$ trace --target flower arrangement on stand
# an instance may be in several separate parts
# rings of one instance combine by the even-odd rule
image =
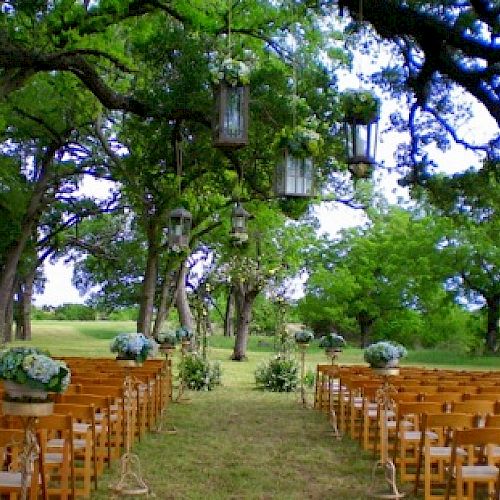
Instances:
[[[302,329],[295,332],[294,339],[295,337],[295,342],[299,345],[303,345],[307,346],[314,339],[314,335],[312,331],[306,329]]]
[[[378,369],[384,369],[397,368],[399,365],[399,360],[407,355],[407,351],[405,347],[397,343],[388,341],[379,341],[379,342],[372,344],[365,349],[364,354],[364,360],[369,363],[371,368]]]
[[[341,335],[331,332],[320,338],[319,346],[325,349],[325,354],[332,359],[332,362],[342,350],[346,345],[345,339]]]
[[[144,362],[155,347],[155,342],[141,333],[121,333],[112,340],[110,347],[111,352],[117,353],[116,359],[120,361],[131,361],[136,365],[140,365]]]
[[[37,415],[52,414],[53,404],[47,401],[48,392],[64,392],[70,383],[70,370],[63,361],[53,359],[46,353],[36,348],[14,347],[0,352],[0,377],[3,381],[5,390],[4,413],[15,414],[19,411],[26,415],[31,415],[33,410]],[[40,403],[44,406],[35,406]]]
[[[161,332],[157,334],[155,339],[159,346],[160,351],[168,355],[168,353],[174,351],[179,340],[175,332]]]

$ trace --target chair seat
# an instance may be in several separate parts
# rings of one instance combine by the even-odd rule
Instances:
[[[64,444],[64,439],[60,439],[56,438],[57,439],[51,439],[47,442],[47,446],[50,448],[62,448]],[[86,443],[87,443],[85,439],[74,439],[73,441],[73,445],[75,449],[81,449],[86,447]]]
[[[45,463],[50,464],[61,464],[63,461],[63,454],[61,453],[45,453],[44,457],[45,459]]]
[[[485,480],[496,479],[499,469],[497,467],[489,465],[465,465],[461,467],[462,472],[462,476],[463,480],[484,478]]]
[[[439,447],[430,447],[430,455],[433,457],[451,457],[451,447],[441,447],[437,446]],[[468,455],[467,454],[465,450],[461,449],[457,449],[457,454],[464,456]]]
[[[407,441],[419,441],[421,436],[421,432],[419,431],[405,431],[404,434],[404,439]],[[438,439],[438,435],[436,433],[428,431],[426,434],[429,439],[432,440],[436,440]]]
[[[0,487],[4,486],[13,487],[17,487],[21,488],[22,480],[22,472],[16,472],[0,471]]]

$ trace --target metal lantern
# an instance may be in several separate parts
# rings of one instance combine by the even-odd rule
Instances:
[[[377,143],[378,125],[378,116],[368,120],[364,120],[357,117],[346,117],[344,124],[347,148],[347,162],[349,171],[357,178],[365,178],[370,176],[375,160]]]
[[[247,225],[247,221],[250,217],[251,214],[247,211],[238,203],[234,207],[231,214],[231,236],[236,243],[243,243],[248,240]]]
[[[192,222],[192,216],[190,212],[181,207],[173,210],[169,213],[168,236],[168,242],[170,247],[189,247],[189,239]]]
[[[240,85],[232,86],[223,80],[215,89],[215,108],[213,126],[213,134],[214,146],[222,148],[238,148],[248,145],[249,102],[249,85]]]
[[[314,181],[314,164],[311,157],[300,158],[294,156],[285,148],[281,162],[278,163],[276,171],[275,188],[277,196],[309,197],[313,195]]]

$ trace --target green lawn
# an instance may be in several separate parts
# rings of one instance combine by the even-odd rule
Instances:
[[[176,435],[150,434],[133,448],[140,458],[144,478],[158,499],[321,499],[325,498],[353,500],[367,498],[374,461],[372,456],[361,451],[357,443],[345,438],[340,441],[334,439],[325,416],[309,408],[303,408],[298,402],[297,394],[264,393],[255,389],[253,373],[258,364],[267,360],[273,351],[273,338],[252,336],[249,343],[248,360],[243,362],[230,362],[232,339],[217,336],[210,339],[209,358],[221,362],[223,385],[212,392],[189,393],[191,404],[170,404],[166,420],[178,430]],[[112,356],[109,350],[110,339],[119,332],[134,331],[134,322],[80,322],[40,321],[33,324],[33,345],[48,349],[53,355]],[[478,367],[500,369],[499,357],[470,359],[443,352],[421,351],[411,352],[406,362],[420,365],[453,366],[458,369]],[[96,499],[109,499],[108,485],[116,482],[119,476],[119,464],[115,463],[111,471],[102,477],[98,491],[92,497]],[[326,363],[327,359],[318,345],[312,345],[307,352],[306,368],[314,370],[317,363]],[[362,351],[350,347],[340,355],[340,363],[358,363],[362,361]],[[382,478],[377,478],[377,485],[383,484]],[[312,393],[307,397],[312,403]]]

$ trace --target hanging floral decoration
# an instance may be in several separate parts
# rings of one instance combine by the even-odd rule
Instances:
[[[363,123],[370,123],[377,120],[380,114],[381,103],[379,98],[375,94],[370,91],[364,90],[348,90],[341,95],[340,101],[342,112],[347,120],[357,120]]]
[[[285,127],[278,135],[276,142],[276,147],[280,150],[287,149],[289,153],[298,158],[304,158],[312,156],[317,156],[320,152],[323,141],[321,135],[313,129],[305,126],[297,126],[295,127]]]
[[[249,65],[241,61],[230,58],[226,58],[221,61],[216,61],[212,63],[209,63],[209,69],[212,81],[216,85],[222,82],[225,82],[231,86],[234,87],[242,85],[248,85],[250,82],[250,75],[251,71]]]

